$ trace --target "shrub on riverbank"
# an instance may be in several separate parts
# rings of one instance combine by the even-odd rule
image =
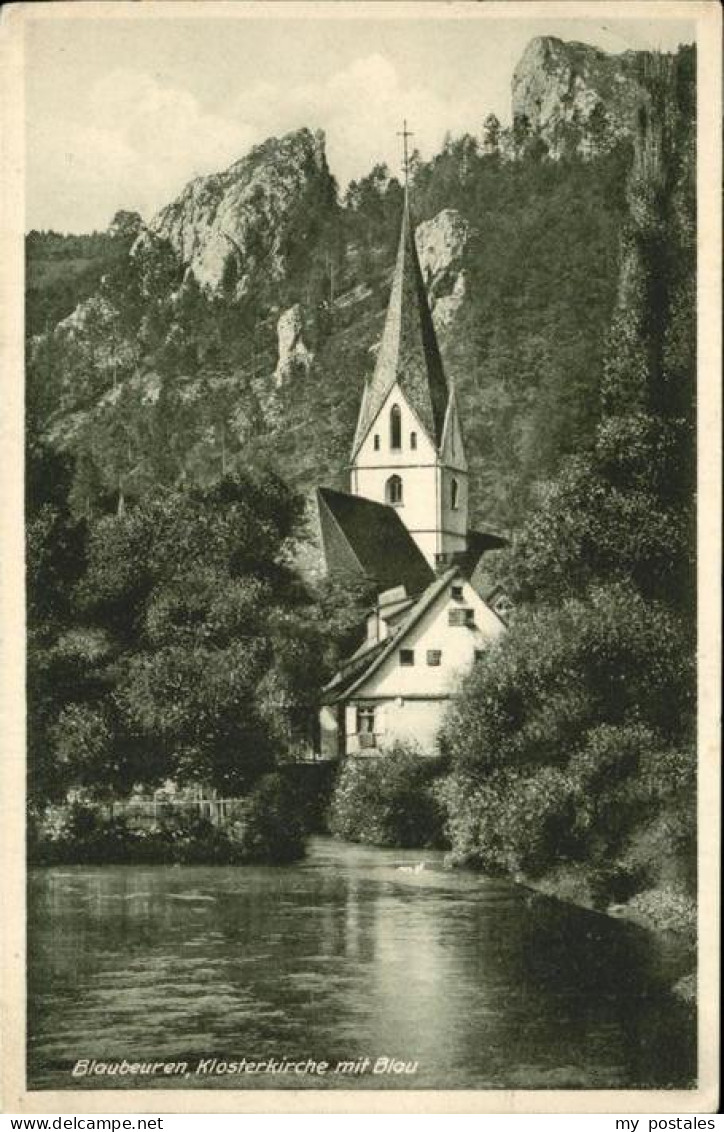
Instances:
[[[303,811],[290,782],[280,774],[269,774],[260,779],[246,800],[239,821],[232,829],[235,833],[235,842],[239,847],[244,860],[256,862],[287,862],[303,857],[306,828]]]
[[[443,844],[443,810],[434,787],[442,771],[441,761],[424,757],[416,750],[399,744],[379,758],[349,758],[343,763],[333,791],[329,815],[329,829],[333,835],[346,840],[385,847],[416,848],[439,846]]]
[[[149,826],[134,826],[126,816],[110,816],[101,805],[79,803],[31,816],[28,825],[28,860],[31,865],[80,864],[211,864],[280,863],[301,858],[304,854],[305,830],[290,790],[277,775],[269,775],[260,780],[251,793],[234,804],[223,826],[216,825],[206,817],[181,812],[166,816]]]
[[[687,747],[672,748],[649,728],[632,723],[621,725],[602,725],[584,733],[572,749],[562,750],[558,766],[500,767],[483,778],[454,770],[438,789],[446,812],[452,863],[508,874],[521,873],[533,877],[585,864],[585,884],[593,907],[624,900],[643,888],[671,885],[693,893],[696,873],[695,752]],[[494,694],[490,692],[488,706],[494,709]]]

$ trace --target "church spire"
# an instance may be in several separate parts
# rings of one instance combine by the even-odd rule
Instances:
[[[399,246],[384,330],[373,376],[365,388],[352,454],[353,462],[393,386],[397,383],[436,449],[440,447],[449,395],[416,248],[408,192],[406,183]],[[405,123],[404,137],[406,174],[409,161],[407,154],[407,132]]]
[[[403,130],[398,132],[397,136],[403,138],[403,168],[404,176],[405,202],[407,205],[408,193],[408,182],[410,161],[407,144],[408,138],[413,137],[413,133],[407,130],[407,120],[403,119]]]

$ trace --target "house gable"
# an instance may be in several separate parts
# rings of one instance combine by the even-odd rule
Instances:
[[[472,666],[477,651],[485,649],[506,630],[503,622],[459,572],[455,570],[449,572],[426,591],[382,653],[378,654],[368,669],[345,693],[348,698],[404,698],[447,697],[453,693],[460,679]],[[450,612],[459,614],[471,610],[472,623],[451,624]],[[400,654],[404,651],[413,653],[413,664],[401,663]],[[453,597],[453,588],[460,593],[461,597]],[[439,658],[428,657],[428,653],[439,654]]]

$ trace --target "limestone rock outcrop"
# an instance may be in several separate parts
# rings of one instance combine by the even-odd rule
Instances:
[[[614,56],[589,45],[547,37],[532,38],[515,68],[512,81],[512,112],[520,133],[530,132],[544,141],[552,158],[560,158],[565,152],[587,156],[610,149],[618,139],[632,131],[637,109],[647,98],[637,76],[641,53],[630,51]]]
[[[450,325],[466,295],[466,280],[463,264],[465,251],[470,237],[470,226],[456,209],[444,209],[430,220],[417,226],[415,237],[419,260],[426,286],[436,329],[443,330]]]
[[[279,138],[269,138],[223,172],[191,180],[176,200],[164,207],[149,223],[149,232],[168,241],[202,286],[214,290],[223,286],[244,295],[254,272],[262,270],[267,281],[283,280],[287,267],[287,243],[304,239],[304,226],[317,220],[303,204],[312,200],[317,209],[334,200],[333,182],[326,163],[324,133],[303,128]]]
[[[278,360],[274,376],[276,386],[281,387],[294,377],[307,373],[314,357],[303,341],[304,323],[302,307],[297,303],[283,312],[279,318],[277,325],[278,345]]]

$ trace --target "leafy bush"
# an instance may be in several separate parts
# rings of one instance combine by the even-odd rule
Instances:
[[[588,597],[570,599],[557,608],[520,609],[510,630],[473,668],[450,711],[441,736],[441,747],[450,756],[454,770],[481,780],[501,767],[565,766],[573,753],[586,746],[588,731],[600,725],[640,725],[675,738],[689,728],[694,706],[691,654],[687,635],[678,618],[663,606],[643,599],[632,587],[620,583],[593,588]]]
[[[523,873],[534,876],[577,862],[587,862],[587,885],[597,906],[626,899],[646,885],[674,882],[691,893],[695,886],[695,752],[669,749],[652,731],[634,723],[624,726],[600,726],[589,731],[579,749],[569,753],[565,765],[497,769],[481,781],[456,772],[443,782],[438,792],[447,813],[447,831],[452,847],[451,861],[494,872]]]
[[[28,858],[31,864],[218,864],[245,863],[253,861],[278,862],[296,859],[304,855],[304,826],[294,809],[294,798],[279,777],[270,775],[262,779],[248,798],[238,800],[224,826],[215,825],[207,816],[177,812],[166,815],[149,826],[134,827],[127,816],[111,816],[100,806],[81,803],[49,811],[43,815],[32,814],[28,824]]]
[[[691,933],[696,930],[696,906],[693,900],[684,893],[669,888],[646,890],[636,895],[627,905],[627,912],[634,917],[665,931],[673,931]]]
[[[579,856],[581,847],[576,834],[575,819],[578,785],[572,776],[554,767],[544,767],[528,775],[513,771],[499,771],[481,785],[452,776],[441,785],[440,795],[447,809],[447,830],[452,847],[451,859],[454,864],[477,867],[491,873],[524,873],[534,876],[571,856]]]
[[[349,758],[342,766],[332,796],[328,826],[334,836],[347,840],[382,846],[411,848],[441,845],[443,840],[442,824],[443,813],[434,785],[441,772],[441,762],[424,757],[414,749],[397,744],[390,752],[373,759]]]
[[[305,821],[303,811],[296,794],[287,780],[279,773],[263,775],[243,804],[238,822],[231,825],[231,833],[237,840],[244,860],[283,862],[298,859],[304,855]]]

